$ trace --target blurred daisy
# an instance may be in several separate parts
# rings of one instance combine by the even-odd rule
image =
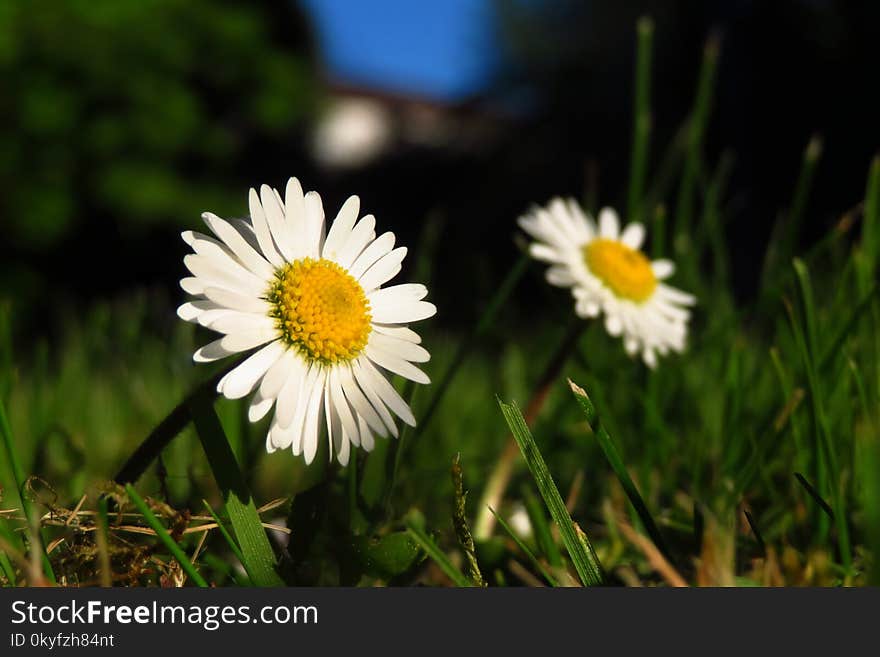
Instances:
[[[407,249],[395,246],[395,235],[389,231],[376,238],[374,216],[359,217],[359,198],[353,195],[343,205],[327,232],[321,198],[314,192],[305,193],[294,177],[287,184],[285,198],[266,185],[249,193],[250,220],[225,220],[209,212],[201,215],[214,237],[188,230],[181,235],[194,252],[183,259],[192,276],[181,280],[182,289],[195,297],[178,308],[178,316],[224,334],[195,352],[193,360],[204,363],[251,350],[257,350],[221,379],[216,390],[229,399],[242,398],[256,390],[250,403],[248,418],[254,423],[275,409],[266,440],[267,451],[289,448],[310,464],[316,455],[321,427],[326,426],[331,459],[334,453],[341,464],[347,464],[352,445],[371,451],[375,436],[398,435],[392,413],[411,426],[416,422],[410,409],[386,378],[384,370],[423,384],[430,380],[414,363],[428,362],[430,354],[419,345],[421,338],[404,324],[434,316],[436,306],[423,300],[428,290],[418,283],[382,287],[400,271]]]
[[[532,257],[551,264],[546,274],[548,282],[557,286],[571,288],[575,301],[575,312],[579,317],[592,318],[604,313],[605,330],[612,336],[622,336],[626,352],[631,356],[640,352],[644,361],[650,368],[656,366],[658,354],[665,355],[671,350],[679,352],[684,350],[690,313],[686,307],[695,304],[695,297],[663,283],[674,271],[673,262],[664,259],[651,261],[640,251],[645,235],[644,225],[637,222],[629,223],[621,233],[618,217],[614,210],[606,207],[599,212],[598,228],[575,201],[555,198],[545,208],[537,207],[519,219],[519,225],[536,240],[529,248]]]

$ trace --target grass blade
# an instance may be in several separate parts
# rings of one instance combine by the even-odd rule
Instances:
[[[413,522],[407,523],[407,531],[410,535],[421,547],[426,553],[453,582],[456,586],[463,587],[470,587],[474,586],[473,582],[457,568],[452,563],[447,556],[427,533]]]
[[[30,535],[39,541],[40,545],[32,545],[31,549],[40,551],[44,574],[48,581],[55,585],[56,581],[51,564],[43,546],[44,542],[41,535],[39,519],[35,516],[35,512],[30,501],[24,493],[25,476],[13,443],[11,428],[7,417],[3,400],[0,398],[0,434],[7,459],[8,466],[11,471],[18,496],[29,527],[33,530]]]
[[[825,513],[829,518],[834,519],[835,515],[833,510],[829,504],[807,480],[801,473],[795,471],[794,476],[799,483],[810,496]]]
[[[555,568],[561,568],[563,564],[562,555],[554,539],[543,507],[539,502],[537,498],[527,487],[523,489],[523,499],[530,522],[532,526],[538,548],[545,557],[550,565]]]
[[[720,38],[712,34],[705,45],[695,101],[688,121],[686,154],[683,173],[677,201],[675,234],[676,238],[688,234],[691,227],[696,188],[702,165],[702,148],[710,110],[720,48]]]
[[[510,526],[495,510],[490,508],[491,513],[495,516],[497,521],[508,534],[520,549],[551,586],[556,587],[559,586],[555,579],[540,562],[535,555],[513,530]]]
[[[464,489],[463,480],[463,473],[460,463],[460,453],[454,459],[451,471],[454,497],[453,524],[459,543],[464,551],[471,580],[477,585],[482,587],[486,586],[477,560],[474,541],[468,525],[466,513],[466,503],[467,493]]]
[[[131,500],[141,513],[148,524],[155,532],[160,540],[194,583],[201,587],[208,587],[208,584],[190,561],[188,556],[170,535],[130,483],[126,484],[126,492]]]
[[[805,340],[801,338],[801,350],[808,381],[816,431],[818,435],[820,448],[820,457],[824,457],[824,471],[828,477],[838,534],[838,542],[843,564],[848,575],[852,564],[852,558],[848,526],[845,510],[845,503],[836,453],[829,427],[829,423],[824,406],[824,398],[816,366],[818,347],[818,327],[813,293],[808,271],[802,261],[795,259],[794,266],[799,288],[805,330],[795,332],[805,334]]]
[[[161,421],[138,447],[125,463],[114,479],[116,483],[123,485],[137,480],[160,454],[165,447],[184,429],[191,419],[190,408],[198,396],[206,395],[216,395],[216,387],[221,378],[243,361],[244,357],[238,357],[226,367],[200,384]]]
[[[519,408],[514,404],[506,404],[499,399],[498,402],[505,419],[520,449],[551,515],[558,525],[563,542],[583,584],[589,586],[603,584],[604,578],[601,567],[590,542],[586,535],[579,531],[568,512],[543,458]]]
[[[211,469],[224,497],[226,510],[241,548],[242,562],[255,586],[283,586],[282,581],[275,570],[275,555],[269,542],[252,498],[213,406],[211,398],[207,395],[200,395],[195,398],[191,407],[192,416]]]
[[[216,523],[219,531],[223,537],[231,551],[239,562],[244,566],[244,558],[239,547],[231,535],[218,515],[206,500],[203,500],[203,504]]]
[[[589,425],[613,471],[616,475],[651,539],[660,551],[669,559],[670,554],[659,530],[629,474],[607,431],[599,418],[595,407],[585,391],[569,379],[569,385],[585,416]]]
[[[641,221],[645,210],[643,202],[651,127],[651,117],[650,100],[652,47],[654,24],[650,17],[644,16],[637,21],[637,38],[633,124],[633,132],[627,207],[630,221]]]

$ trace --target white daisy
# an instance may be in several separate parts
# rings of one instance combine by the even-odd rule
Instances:
[[[316,454],[321,426],[326,426],[331,458],[334,452],[342,465],[348,462],[352,445],[371,451],[375,436],[398,435],[394,415],[414,427],[414,414],[386,378],[384,370],[423,384],[430,380],[414,363],[428,362],[430,355],[420,344],[420,337],[404,324],[434,316],[437,307],[423,300],[428,291],[423,284],[404,284],[382,287],[400,271],[407,249],[395,246],[395,235],[389,231],[376,238],[374,216],[359,217],[359,198],[353,195],[343,205],[326,235],[323,205],[317,192],[304,193],[297,179],[289,179],[284,200],[277,191],[263,184],[259,194],[252,188],[249,195],[250,220],[225,220],[209,212],[201,216],[216,238],[188,230],[181,235],[194,252],[183,259],[192,276],[181,280],[181,287],[195,298],[178,307],[178,316],[224,334],[195,352],[194,361],[208,362],[250,350],[257,350],[222,378],[216,389],[228,399],[242,398],[256,390],[249,407],[249,419],[254,423],[276,409],[265,441],[268,452],[288,448],[311,464]]]
[[[618,217],[614,210],[607,208],[600,210],[598,227],[574,200],[555,198],[545,208],[536,207],[519,219],[519,225],[536,240],[529,248],[532,257],[551,264],[546,273],[547,282],[557,286],[571,288],[577,316],[590,319],[604,313],[606,329],[611,336],[622,336],[626,352],[632,356],[640,352],[645,363],[652,368],[656,366],[657,354],[664,355],[670,351],[684,351],[690,312],[684,307],[695,304],[695,297],[664,283],[674,272],[674,263],[665,259],[650,261],[640,250],[645,234],[644,226],[637,222],[629,223],[621,233]]]

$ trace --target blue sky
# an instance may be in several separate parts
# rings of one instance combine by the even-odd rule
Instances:
[[[409,94],[440,100],[456,101],[483,89],[490,80],[494,69],[496,48],[490,0],[301,0],[313,24],[324,64],[332,80],[391,92]]]

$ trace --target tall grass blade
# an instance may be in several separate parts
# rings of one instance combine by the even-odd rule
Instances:
[[[269,542],[252,498],[213,406],[210,395],[198,395],[190,407],[197,432],[214,476],[223,495],[226,509],[241,548],[242,562],[255,586],[283,586],[282,581],[275,570],[275,555]]]
[[[677,201],[675,235],[676,239],[688,234],[692,223],[697,184],[703,165],[702,148],[710,111],[720,49],[720,37],[716,34],[709,37],[705,46],[694,104],[689,117],[687,132],[686,154],[684,162],[684,168]]]
[[[651,114],[650,103],[652,46],[654,25],[650,17],[644,16],[637,21],[637,36],[632,146],[628,195],[628,221],[641,221],[645,212],[643,202],[651,128]]]
[[[129,483],[126,487],[127,494],[144,518],[149,526],[153,529],[162,543],[194,583],[201,587],[208,587],[207,583],[191,562],[188,556],[170,535],[143,499]]]
[[[635,484],[632,480],[610,436],[598,416],[595,406],[585,391],[569,379],[569,385],[586,418],[589,425],[611,467],[618,479],[651,539],[660,551],[668,558],[670,553],[660,532]]]
[[[561,568],[563,564],[562,554],[553,537],[543,506],[538,499],[528,488],[523,487],[523,499],[528,517],[539,549],[553,568]]]
[[[557,587],[558,583],[555,579],[523,541],[519,537],[509,524],[495,510],[490,508],[491,513],[495,516],[497,521],[508,534],[519,548],[552,587]]]
[[[460,453],[454,459],[451,471],[454,498],[453,517],[453,524],[459,543],[463,549],[468,566],[468,573],[472,581],[478,586],[485,587],[486,585],[478,564],[474,542],[467,519],[466,506],[467,491],[464,490],[463,473],[460,462]]]
[[[412,538],[416,541],[425,552],[452,581],[457,587],[471,587],[475,584],[451,562],[448,557],[425,531],[413,522],[407,523],[407,531]]]
[[[586,535],[578,531],[567,510],[556,485],[539,450],[520,410],[515,404],[506,404],[499,399],[498,402],[504,417],[525,460],[552,517],[557,524],[564,544],[583,584],[589,586],[603,584],[604,578],[601,567],[590,542]]]
[[[25,477],[13,440],[11,428],[7,417],[4,402],[0,398],[0,434],[8,466],[11,472],[16,489],[28,526],[32,530],[30,534],[40,544],[32,545],[31,550],[40,550],[44,575],[50,583],[55,584],[56,580],[51,564],[44,548],[45,542],[41,535],[39,518],[35,515],[36,511],[24,491]]]
[[[227,544],[230,550],[239,562],[244,566],[244,558],[238,545],[227,529],[224,523],[207,501],[208,500],[203,500],[204,506],[215,522],[219,531]]]
[[[828,418],[825,410],[823,392],[816,367],[818,334],[818,326],[813,292],[808,271],[802,261],[795,259],[794,264],[800,295],[806,339],[806,348],[801,344],[801,351],[807,376],[815,425],[819,440],[824,464],[823,470],[828,478],[838,534],[838,541],[843,565],[848,574],[852,564],[849,530],[845,509],[845,498],[843,492],[835,447],[832,441]]]
[[[236,358],[227,366],[200,384],[182,401],[157,425],[132,454],[114,478],[115,482],[121,485],[137,481],[164,449],[176,436],[182,432],[191,419],[190,408],[198,396],[208,395],[212,396],[216,395],[216,386],[222,377],[243,361],[245,357]]]

